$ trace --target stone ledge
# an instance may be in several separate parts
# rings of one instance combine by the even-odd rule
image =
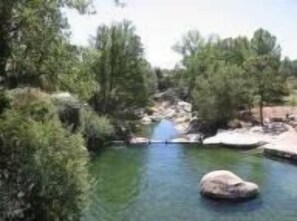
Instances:
[[[265,155],[280,158],[281,158],[292,161],[297,163],[297,151],[292,151],[284,149],[274,148],[268,147],[270,148],[265,147],[263,148],[264,154]]]

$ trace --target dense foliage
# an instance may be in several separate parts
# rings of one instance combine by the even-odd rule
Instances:
[[[84,144],[84,140],[80,134],[72,134],[63,128],[59,120],[54,106],[46,96],[45,94],[34,91],[15,95],[15,99],[10,102],[11,109],[5,110],[0,119],[0,141],[1,145],[0,174],[1,181],[0,190],[0,217],[10,220],[56,220],[57,218],[61,220],[79,220],[83,209],[86,208],[88,201],[88,192],[90,184],[90,179],[87,166],[88,160],[88,154]]]
[[[182,66],[184,69],[181,80],[177,84],[186,88],[188,94],[198,110],[202,121],[206,123],[211,127],[223,127],[227,125],[228,121],[234,118],[237,110],[250,108],[255,105],[260,107],[260,122],[263,123],[263,116],[262,111],[263,105],[281,101],[281,99],[287,92],[285,80],[287,75],[291,74],[290,70],[291,62],[281,62],[281,52],[275,36],[271,35],[267,30],[259,29],[254,34],[253,38],[250,40],[244,37],[221,39],[217,36],[213,36],[206,40],[196,31],[190,31],[184,36],[183,40],[174,47],[175,50],[183,55]]]
[[[121,112],[128,108],[136,108],[145,105],[148,99],[148,86],[146,82],[149,71],[147,67],[147,64],[143,56],[143,49],[139,37],[135,33],[135,28],[127,21],[122,22],[124,23],[115,24],[110,27],[104,25],[99,27],[95,41],[95,49],[98,55],[98,57],[93,66],[94,75],[96,80],[100,86],[100,90],[95,95],[93,102],[96,110],[102,113],[109,113],[109,114]]]
[[[27,89],[12,89],[21,87],[38,87],[47,92],[65,90],[77,94],[82,100],[87,101],[100,88],[90,68],[95,58],[92,50],[88,48],[80,48],[69,43],[68,24],[60,9],[66,7],[74,8],[83,13],[87,12],[91,1],[85,0],[56,0],[52,1],[36,0],[23,1],[23,0],[8,1],[0,0],[0,80],[1,84],[0,149],[1,156],[0,163],[0,219],[9,220],[79,220],[88,202],[88,191],[90,184],[90,179],[87,166],[89,158],[85,147],[87,139],[92,136],[104,138],[114,131],[106,117],[100,117],[90,110],[93,115],[92,119],[81,115],[82,104],[74,108],[70,105],[71,101],[66,95],[67,102],[60,104],[55,103],[49,94],[31,88]],[[74,117],[80,121],[73,121]]]
[[[65,69],[64,61],[68,59],[68,45],[66,29],[68,26],[67,20],[62,16],[61,7],[70,7],[78,9],[82,13],[86,12],[90,2],[86,0],[79,1],[71,0],[56,0],[52,1],[36,0],[23,1],[23,0],[8,1],[0,0],[0,74],[6,87],[13,88],[23,85],[40,86],[44,88],[48,88],[57,82],[57,76],[64,73]]]

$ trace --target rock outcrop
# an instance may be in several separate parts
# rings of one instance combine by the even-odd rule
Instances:
[[[149,143],[149,139],[144,137],[134,137],[130,139],[130,144],[145,144]]]
[[[260,146],[266,143],[262,136],[257,136],[242,132],[240,131],[229,130],[225,131],[222,131],[217,133],[215,136],[207,138],[203,141],[203,144],[208,145],[220,145],[232,148],[244,149],[253,148]]]
[[[245,200],[250,199],[256,197],[259,193],[259,189],[257,185],[253,183],[244,181],[239,177],[232,172],[223,170],[214,171],[207,174],[203,177],[200,183],[200,191],[201,195],[214,199],[220,199],[236,201],[239,200]]]

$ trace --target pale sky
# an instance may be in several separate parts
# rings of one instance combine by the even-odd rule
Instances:
[[[127,6],[123,8],[115,7],[112,0],[94,0],[97,13],[94,15],[86,15],[82,16],[73,10],[66,10],[65,12],[68,17],[72,33],[71,39],[72,43],[80,45],[88,45],[89,36],[95,36],[97,27],[101,24],[109,24],[126,19],[131,20],[136,27],[137,33],[141,37],[143,45],[145,49],[145,56],[152,65],[164,68],[173,68],[180,59],[179,55],[172,50],[172,46],[190,29],[198,29],[202,35],[206,37],[212,34],[219,34],[222,38],[243,35],[250,37],[257,28],[261,27],[269,30],[272,34],[276,35],[284,56],[288,56],[292,59],[297,59],[297,0],[124,0]]]

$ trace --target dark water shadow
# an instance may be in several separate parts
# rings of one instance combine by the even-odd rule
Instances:
[[[209,198],[204,197],[200,197],[200,205],[206,209],[209,209],[215,212],[222,214],[229,214],[237,212],[244,213],[255,211],[261,209],[263,206],[263,201],[261,197],[261,195],[260,195],[256,198],[247,200],[237,201],[217,200]]]
[[[282,157],[276,156],[272,155],[274,154],[268,153],[264,153],[264,157],[270,160],[275,161],[281,163],[289,164],[290,165],[297,166],[297,159],[291,160],[293,159],[287,159]]]

